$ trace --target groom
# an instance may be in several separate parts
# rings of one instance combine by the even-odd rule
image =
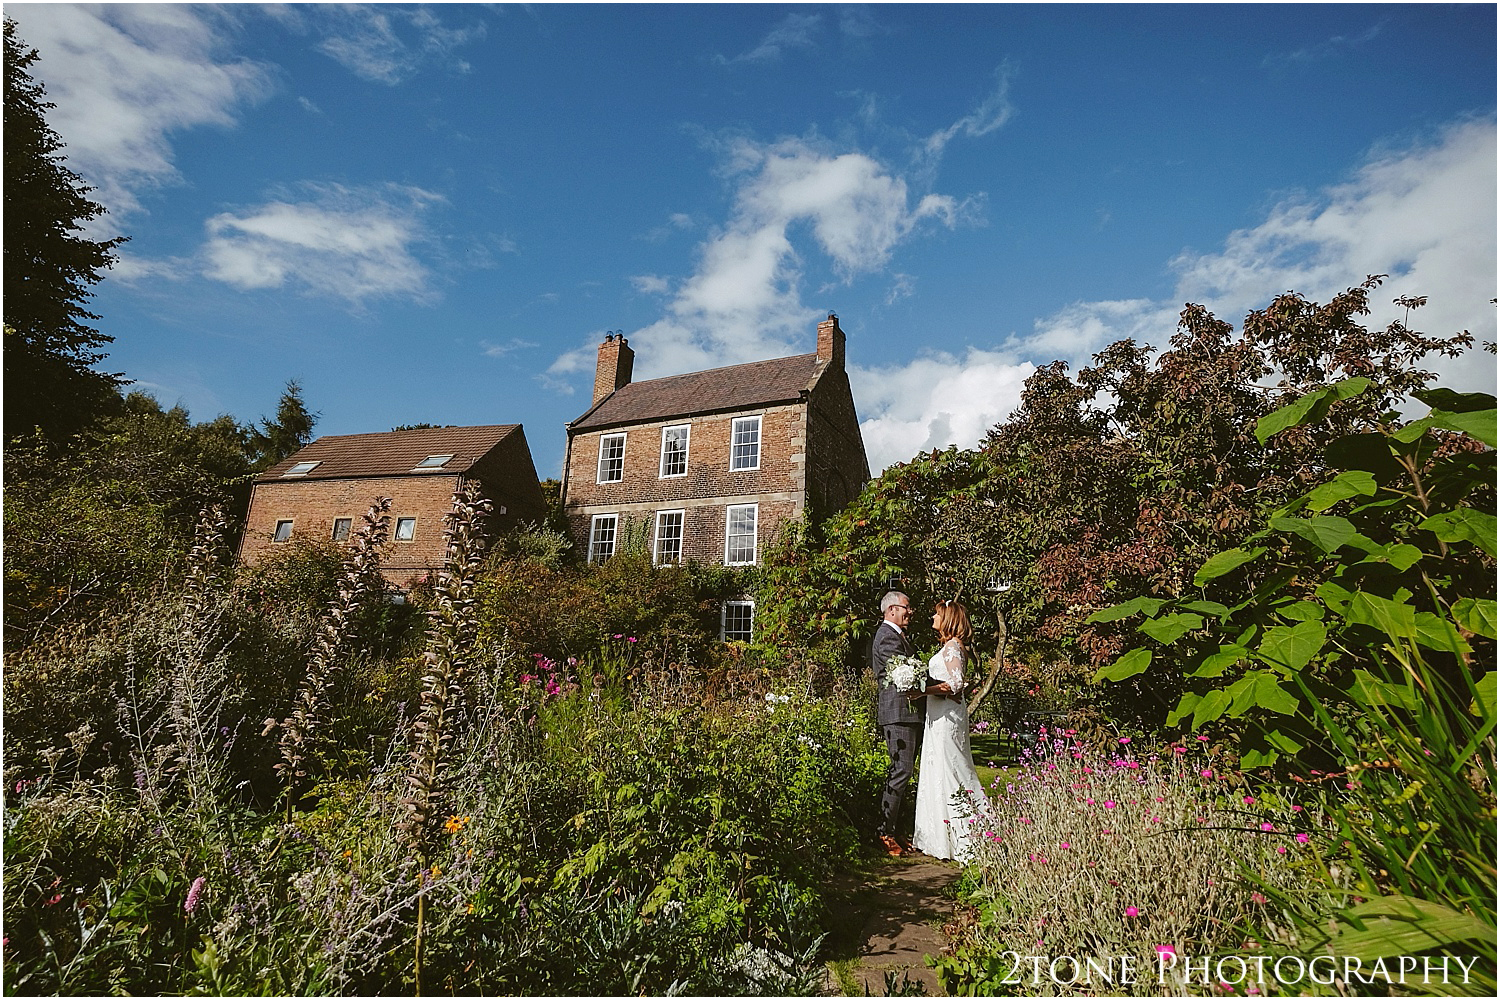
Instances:
[[[882,796],[881,840],[890,856],[899,858],[905,851],[900,841],[906,791],[912,777],[925,726],[925,707],[918,701],[923,695],[898,690],[885,685],[886,666],[890,658],[897,654],[915,655],[915,648],[907,632],[912,612],[907,594],[893,591],[885,594],[880,603],[882,620],[872,640],[870,662],[876,685],[878,702],[877,719],[886,741],[890,761]]]

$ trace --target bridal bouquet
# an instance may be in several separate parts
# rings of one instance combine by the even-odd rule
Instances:
[[[887,687],[893,687],[899,690],[914,690],[925,689],[928,677],[928,664],[910,655],[904,654],[897,654],[890,657],[887,663],[884,682]]]

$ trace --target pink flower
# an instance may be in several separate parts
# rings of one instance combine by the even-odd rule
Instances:
[[[1094,805],[1096,801],[1092,798],[1087,798],[1086,803],[1090,805]]]
[[[1266,897],[1258,892],[1251,892],[1251,898],[1254,903],[1263,904],[1267,902],[1267,897]]]
[[[1252,805],[1255,801],[1254,797],[1246,795],[1242,800],[1245,805]]]
[[[1209,769],[1205,769],[1200,772],[1201,777],[1206,778],[1212,778],[1213,774],[1212,770]]]
[[[1276,850],[1278,854],[1287,854],[1287,848],[1283,846],[1278,846]]]
[[[1267,832],[1273,832],[1275,828],[1273,824],[1269,822],[1263,822],[1260,826],[1260,830]]]
[[[1309,835],[1305,833],[1298,833],[1295,839],[1300,843],[1307,844],[1310,839]]]
[[[1173,749],[1174,754],[1181,755],[1187,753],[1187,749],[1179,746],[1175,746],[1171,749]]]
[[[1070,842],[1061,842],[1060,848],[1066,850],[1071,848]]]
[[[199,904],[203,892],[206,887],[206,877],[200,875],[191,885],[184,904],[185,913],[192,914]]]
[[[1303,811],[1303,807],[1299,805],[1293,805],[1291,808],[1293,812],[1299,812]]]
[[[1114,809],[1117,804],[1114,800],[1106,800],[1103,804],[1106,809]]]
[[[1159,956],[1171,956],[1176,957],[1176,952],[1174,946],[1169,944],[1158,944],[1154,947]]]
[[[43,906],[51,906],[56,904],[62,900],[63,896],[59,893],[44,902]]]
[[[1132,918],[1137,917],[1140,911],[1137,907],[1129,906],[1125,910],[1125,916]]]
[[[1109,829],[1104,829],[1100,832],[1104,835],[1111,835],[1112,831]]]
[[[1194,738],[1199,741],[1208,741],[1208,737],[1204,735],[1198,735]]]
[[[1131,742],[1131,737],[1119,737],[1119,743],[1123,745]]]

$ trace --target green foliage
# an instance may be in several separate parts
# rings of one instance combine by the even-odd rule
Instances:
[[[286,384],[274,418],[262,418],[258,427],[250,428],[250,441],[257,471],[268,468],[296,453],[312,441],[312,432],[319,415],[309,410],[303,400],[301,387],[297,379],[291,379]]]
[[[46,439],[59,443],[117,406],[120,376],[98,372],[92,367],[104,357],[101,348],[113,340],[87,324],[98,317],[84,307],[124,238],[89,240],[79,234],[86,224],[106,213],[104,207],[88,198],[91,189],[64,162],[62,140],[46,121],[45,88],[28,72],[40,56],[17,36],[14,21],[4,19],[4,324],[5,424],[8,439],[31,434],[37,427]]]

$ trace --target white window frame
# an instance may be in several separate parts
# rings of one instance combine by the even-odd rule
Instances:
[[[653,547],[653,560],[655,565],[679,564],[683,561],[686,521],[684,509],[657,511]],[[664,559],[662,551],[663,533],[662,535],[663,520],[674,515],[677,519],[676,548],[676,557],[671,559]]]
[[[278,519],[273,530],[271,541],[278,544],[290,541],[294,528],[294,519]],[[287,526],[285,536],[282,536],[281,531],[283,525]]]
[[[353,518],[334,518],[332,525],[330,537],[332,541],[339,542],[348,541],[352,533]],[[339,528],[342,523],[345,527],[344,533],[341,538],[339,532]]]
[[[725,530],[724,565],[729,566],[755,565],[758,552],[758,503],[730,505],[726,507]],[[751,554],[748,560],[731,560],[731,552],[732,538],[745,536],[743,532],[732,535],[730,529],[736,511],[743,511],[747,509],[752,512],[752,529],[750,533],[751,545]]]
[[[731,423],[730,452],[729,460],[730,471],[755,471],[761,468],[762,420],[761,415],[732,418]],[[754,464],[737,465],[736,450],[737,439],[742,425],[748,426],[753,423],[755,429]]]
[[[691,424],[677,424],[662,427],[661,450],[659,468],[659,478],[673,478],[686,476],[690,450]],[[681,455],[682,470],[678,472],[667,472],[668,452],[667,448],[669,431],[683,431],[683,445]]]
[[[396,521],[392,537],[394,541],[403,542],[410,542],[414,540],[415,530],[418,518],[414,517],[398,517]],[[403,538],[401,532],[403,524],[410,524],[410,530],[407,536]]]
[[[302,477],[307,475],[322,463],[321,459],[313,461],[305,461],[297,463],[282,474],[282,478],[297,477]]]
[[[589,539],[588,558],[589,563],[602,563],[614,555],[618,545],[619,519],[619,513],[595,514],[591,520]],[[611,524],[607,552],[599,553],[599,533],[601,524],[607,520]]]
[[[596,481],[601,484],[623,482],[625,452],[627,435],[625,432],[614,433],[600,435],[599,444]],[[615,440],[619,440],[619,475],[614,478],[605,479],[605,459],[607,443]]]
[[[413,468],[413,472],[419,471],[434,470],[442,469],[445,465],[455,457],[453,454],[433,454],[424,459]]]
[[[753,641],[755,601],[751,600],[729,600],[721,603],[721,624],[720,641]],[[750,619],[746,637],[742,639],[738,638],[731,640],[728,634],[729,611],[731,607],[742,607],[748,609]]]

